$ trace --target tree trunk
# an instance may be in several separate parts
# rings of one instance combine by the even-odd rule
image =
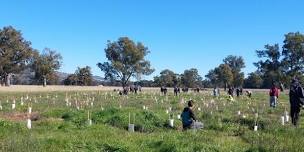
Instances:
[[[47,85],[47,80],[45,76],[43,78],[43,87],[46,87]]]
[[[5,77],[5,86],[9,87],[11,85],[10,81],[11,77],[11,74],[6,74]]]

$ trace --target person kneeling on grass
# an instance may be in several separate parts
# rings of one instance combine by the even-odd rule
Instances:
[[[189,100],[191,101],[188,101],[188,107],[185,107],[181,115],[182,119],[183,126],[183,130],[194,129],[199,129],[203,128],[203,124],[199,122],[197,122],[197,120],[193,112],[194,104],[193,100]]]

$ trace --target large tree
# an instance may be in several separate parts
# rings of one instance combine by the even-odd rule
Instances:
[[[244,87],[247,88],[261,88],[263,84],[263,80],[259,73],[260,72],[253,72],[251,73],[250,73],[248,77],[245,80]]]
[[[183,74],[181,74],[181,82],[184,87],[192,88],[197,87],[201,87],[202,85],[202,78],[199,74],[197,69],[193,68],[192,68],[188,70],[185,70]]]
[[[33,56],[34,51],[31,46],[31,42],[25,40],[23,37],[21,32],[17,30],[10,26],[6,27],[2,28],[4,29],[0,29],[0,76],[3,81],[5,81],[5,86],[10,86],[10,82],[11,76],[12,74],[16,74],[20,72],[25,69],[26,66],[28,66]]]
[[[78,78],[76,74],[72,74],[68,75],[66,79],[63,81],[64,85],[78,85]]]
[[[229,65],[225,64],[222,64],[217,67],[209,71],[207,75],[205,76],[209,82],[214,86],[212,87],[221,86],[222,86],[226,89],[228,85],[232,85],[233,81],[233,75],[232,70]]]
[[[304,35],[298,32],[294,33],[289,33],[285,35],[285,38],[282,53],[283,58],[282,61],[282,65],[284,69],[284,71],[288,77],[287,79],[289,79],[295,76],[299,77],[303,77],[304,67]]]
[[[280,60],[281,56],[280,49],[278,44],[273,44],[275,45],[265,45],[265,50],[258,50],[256,51],[257,55],[261,60],[254,64],[258,69],[258,74],[259,72],[263,80],[263,83],[261,87],[266,88],[272,87],[271,86],[273,81],[280,82],[284,81],[282,65]]]
[[[36,55],[33,62],[32,66],[35,73],[35,78],[36,82],[41,83],[43,83],[44,88],[47,84],[47,81],[52,79],[57,76],[56,75],[55,72],[61,67],[62,63],[62,56],[58,53],[55,51],[48,48],[46,48],[42,51],[44,52],[40,55]]]
[[[88,66],[82,68],[78,67],[74,74],[67,75],[69,76],[63,81],[64,85],[75,85],[86,86],[90,86],[94,84],[93,73],[92,75],[91,68]]]
[[[157,83],[158,87],[159,86],[173,87],[178,84],[178,74],[176,74],[172,71],[168,69],[166,69],[160,72],[160,76],[154,77],[154,82]]]
[[[144,58],[150,53],[150,52],[146,46],[139,42],[137,43],[134,42],[127,37],[121,37],[117,41],[113,42],[109,41],[105,50],[106,57],[108,61],[109,62],[99,63],[96,65],[103,71],[105,75],[105,79],[116,80],[120,80],[122,84],[123,87],[127,86],[128,83],[131,77],[135,77],[139,75],[149,75],[153,73],[155,69],[152,69],[149,61]]]
[[[220,85],[219,78],[218,77],[218,73],[216,73],[216,69],[211,69],[213,70],[209,70],[209,72],[205,76],[207,80],[205,81],[209,81],[213,87],[218,87],[216,86]]]
[[[236,87],[241,86],[243,84],[244,78],[244,73],[240,71],[244,68],[245,68],[245,63],[243,57],[239,56],[228,55],[230,56],[227,57],[223,60],[224,64],[228,65],[231,69],[232,75],[233,73],[233,77],[232,84],[230,85],[234,85]]]
[[[91,68],[88,66],[87,66],[83,68],[78,67],[78,68],[75,73],[75,74],[77,77],[77,85],[85,86],[89,86],[93,84],[93,76],[91,72]]]
[[[228,85],[232,85],[233,81],[233,74],[232,70],[229,65],[225,64],[222,64],[218,67],[214,69],[216,70],[214,70],[217,76],[218,76],[218,80],[223,86],[224,84],[225,89],[225,91]]]

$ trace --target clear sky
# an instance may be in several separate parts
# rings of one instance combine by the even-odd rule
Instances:
[[[24,38],[32,42],[32,47],[41,50],[46,47],[54,49],[61,53],[63,57],[63,65],[60,71],[73,73],[77,66],[91,66],[94,75],[103,76],[95,63],[106,61],[104,51],[107,40],[115,41],[122,36],[127,36],[134,40],[143,42],[151,51],[148,57],[156,71],[152,76],[146,77],[149,79],[158,74],[162,70],[167,68],[181,74],[185,69],[197,68],[203,77],[209,70],[220,64],[227,55],[242,55],[246,62],[245,74],[256,70],[252,63],[258,60],[254,50],[263,49],[264,44],[282,43],[285,34],[289,32],[304,32],[304,0],[298,0],[183,0],[85,0],[0,0],[1,11],[0,16],[0,28],[10,25],[23,32]]]

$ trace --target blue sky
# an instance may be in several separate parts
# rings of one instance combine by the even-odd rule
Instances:
[[[46,47],[54,49],[61,53],[63,57],[63,65],[60,71],[73,73],[77,66],[91,66],[94,75],[102,76],[100,70],[96,67],[96,63],[106,61],[104,50],[107,40],[115,41],[122,36],[127,36],[134,40],[143,42],[151,51],[148,57],[156,71],[153,75],[145,78],[150,79],[164,69],[168,68],[178,73],[182,73],[186,69],[197,68],[203,77],[208,71],[221,63],[223,58],[230,54],[243,56],[246,62],[246,67],[243,71],[248,74],[256,69],[252,63],[258,61],[255,50],[262,49],[265,44],[282,43],[285,34],[289,32],[304,31],[304,1],[298,0],[214,0],[205,1],[201,0],[153,0],[149,1],[139,0],[36,0],[0,0],[1,9],[0,18],[0,27],[11,25],[22,32],[26,39],[31,41],[34,48],[41,50]]]

